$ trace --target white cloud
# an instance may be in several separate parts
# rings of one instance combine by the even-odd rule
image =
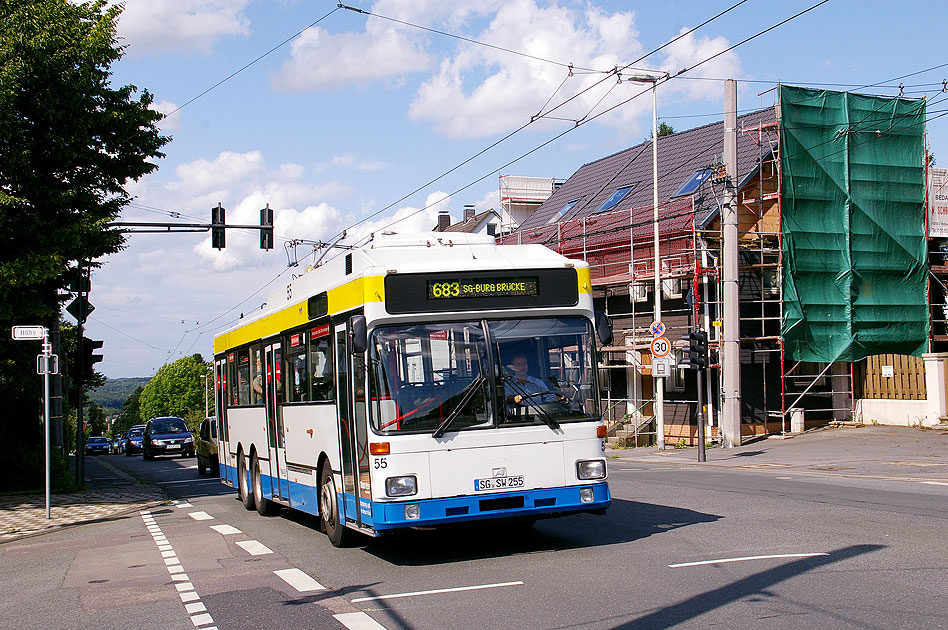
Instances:
[[[127,0],[118,23],[118,34],[129,46],[129,54],[136,55],[148,53],[194,51],[210,52],[213,43],[221,37],[232,35],[247,35],[249,31],[249,20],[243,11],[250,0]]]
[[[731,45],[725,37],[704,37],[698,38],[692,33],[677,41],[667,48],[667,58],[663,66],[673,74],[720,53]],[[735,51],[729,51],[699,66],[684,76],[694,78],[705,77],[722,78],[720,77],[737,78],[741,72],[740,59]],[[674,91],[685,98],[700,99],[711,99],[719,101],[723,98],[723,87],[720,81],[697,81],[682,80],[673,82]],[[683,28],[681,32],[688,30]]]
[[[389,164],[383,162],[358,160],[353,154],[348,153],[341,155],[335,156],[328,161],[319,163],[315,165],[316,171],[322,171],[328,168],[335,167],[350,168],[361,171],[374,171],[389,168]]]
[[[416,35],[372,20],[364,33],[331,34],[317,27],[309,29],[291,43],[291,58],[286,61],[273,80],[273,88],[286,92],[304,92],[322,88],[337,87],[347,83],[365,84],[378,79],[393,77],[428,69],[431,64],[431,57],[423,48]]]
[[[164,100],[152,104],[150,108],[166,116],[158,122],[158,126],[162,134],[167,134],[176,131],[180,128],[180,123],[181,113],[176,111],[179,106],[171,101]]]

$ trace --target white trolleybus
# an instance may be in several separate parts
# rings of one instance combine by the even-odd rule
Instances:
[[[374,536],[401,528],[446,524],[480,519],[515,518],[531,524],[536,518],[584,512],[602,513],[611,503],[604,454],[605,429],[598,409],[596,333],[604,344],[612,340],[607,320],[594,314],[588,266],[536,245],[498,246],[489,236],[430,234],[399,235],[387,234],[307,272],[269,295],[265,307],[214,339],[221,481],[237,489],[244,506],[267,515],[284,506],[318,515],[333,545],[342,546],[355,531]]]

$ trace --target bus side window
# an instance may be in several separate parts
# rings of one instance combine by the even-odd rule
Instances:
[[[250,405],[250,358],[249,351],[245,349],[237,351],[237,405]]]
[[[334,401],[334,394],[330,337],[326,335],[318,338],[312,336],[310,346],[310,361],[312,392],[312,401]]]

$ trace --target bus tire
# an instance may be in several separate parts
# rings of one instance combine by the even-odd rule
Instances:
[[[255,507],[253,495],[248,487],[246,459],[242,451],[238,456],[238,468],[237,472],[238,490],[239,497],[244,506],[247,510],[251,510]]]
[[[338,500],[331,468],[327,463],[322,469],[319,493],[319,508],[321,523],[332,545],[336,547],[346,547],[351,538],[351,533],[347,529],[339,514]]]
[[[257,458],[255,454],[251,460],[252,468],[253,497],[257,511],[262,516],[271,516],[276,514],[279,510],[279,506],[265,497],[263,492],[261,475]]]

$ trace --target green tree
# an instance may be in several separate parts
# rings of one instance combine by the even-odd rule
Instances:
[[[125,432],[133,426],[141,423],[140,412],[140,397],[144,388],[140,385],[127,397],[122,406],[118,418],[113,425],[113,433],[120,433]]]
[[[110,66],[122,57],[123,49],[117,43],[116,24],[122,5],[109,6],[103,1],[76,3],[69,0],[1,0],[0,5],[0,330],[9,330],[13,324],[41,324],[53,329],[60,312],[59,290],[65,286],[63,275],[73,261],[98,258],[121,249],[124,237],[106,226],[131,199],[123,186],[157,168],[153,160],[163,155],[159,150],[169,139],[160,135],[156,125],[162,116],[150,108],[152,96],[145,90],[136,99],[137,87],[130,85],[113,87]],[[42,431],[36,420],[35,406],[42,386],[31,367],[38,349],[33,343],[11,341],[9,333],[0,336],[0,440],[17,442],[19,448],[36,452],[37,470],[22,470],[23,475],[42,475]],[[18,475],[4,476],[5,484],[17,484]]]
[[[102,407],[94,403],[87,408],[84,420],[86,427],[86,436],[100,436],[105,435],[107,428],[106,418]]]
[[[674,134],[675,132],[674,128],[670,125],[664,122],[660,122],[658,126],[657,133],[659,138]],[[645,142],[650,142],[652,137],[651,131],[648,136],[645,138]]]
[[[178,416],[184,418],[192,432],[198,429],[205,410],[205,383],[201,376],[207,374],[211,367],[199,353],[162,366],[151,380],[144,388],[139,398],[139,417],[142,423],[153,417],[164,416]]]

